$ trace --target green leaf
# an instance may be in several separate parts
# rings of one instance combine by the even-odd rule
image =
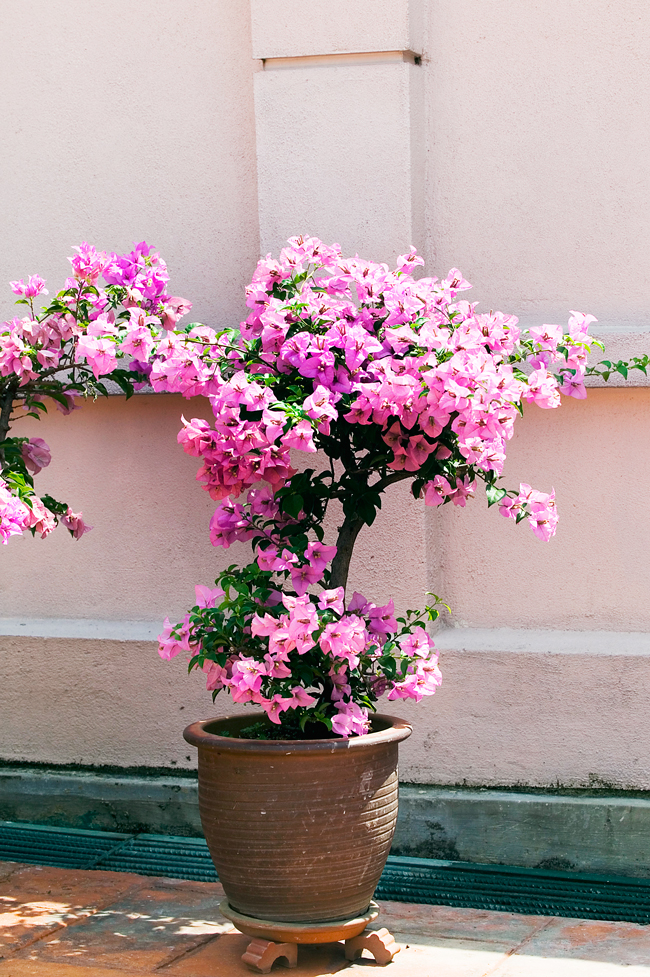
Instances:
[[[108,377],[114,381],[122,390],[125,394],[126,400],[130,399],[134,393],[133,383],[126,371],[118,370],[114,370]]]
[[[293,518],[297,518],[302,510],[304,505],[304,501],[302,496],[297,494],[290,495],[281,500],[281,510]]]
[[[500,502],[508,493],[505,489],[498,487],[494,484],[486,485],[486,494],[488,503],[488,507]]]

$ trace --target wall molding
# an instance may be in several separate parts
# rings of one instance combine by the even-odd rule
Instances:
[[[262,58],[263,70],[281,70],[301,68],[326,67],[335,67],[345,65],[365,65],[397,63],[421,64],[421,56],[410,50],[393,50],[389,51],[354,52],[350,53],[305,55],[299,56]]]

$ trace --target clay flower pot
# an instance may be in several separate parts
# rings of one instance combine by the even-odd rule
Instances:
[[[293,740],[252,740],[236,738],[236,733],[256,719],[250,716],[196,722],[185,729],[184,738],[199,749],[199,800],[202,823],[209,850],[231,906],[240,913],[266,920],[319,922],[358,916],[367,910],[389,852],[397,818],[398,796],[398,743],[412,733],[409,723],[383,714],[372,717],[370,734],[345,739]],[[226,728],[231,736],[218,735]]]

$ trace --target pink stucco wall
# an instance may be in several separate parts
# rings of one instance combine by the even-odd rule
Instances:
[[[0,245],[0,282],[39,272],[58,290],[68,273],[70,248],[84,239],[107,251],[125,249],[143,238],[157,247],[171,268],[173,292],[194,300],[193,317],[232,325],[239,313],[241,288],[259,253],[252,77],[259,64],[252,59],[249,5],[228,0],[142,1],[135,7],[127,0],[114,0],[109,7],[74,1],[63,4],[37,0],[27,5],[6,5],[2,12],[3,56],[0,64],[2,155],[0,162],[0,210],[3,230]],[[2,291],[5,314],[11,314],[11,293]]]
[[[650,427],[650,389],[591,389],[585,401],[565,399],[560,409],[548,412],[530,406],[516,425],[516,433],[509,447],[504,481],[516,487],[522,480],[545,491],[555,488],[560,516],[557,534],[548,544],[538,541],[524,522],[517,526],[499,516],[496,506],[488,511],[483,496],[462,512],[449,507],[442,513],[427,513],[431,566],[437,568],[440,589],[452,606],[456,623],[473,627],[556,628],[573,630],[650,631],[650,560],[650,521],[648,514],[646,486],[650,483],[650,456],[646,449]]]
[[[650,18],[645,0],[631,0],[623,5],[604,0],[556,0],[552,4],[515,0],[468,1],[428,0],[425,60],[428,123],[427,248],[437,271],[457,265],[476,286],[483,307],[558,318],[572,307],[593,313],[604,324],[647,325],[650,294],[649,231],[650,186],[646,163],[650,149],[650,131],[645,123],[650,111],[650,70],[647,59]]]

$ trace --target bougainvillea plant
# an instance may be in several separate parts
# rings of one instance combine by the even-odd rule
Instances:
[[[359,593],[347,594],[348,571],[356,538],[364,526],[373,524],[386,488],[408,479],[413,495],[431,506],[465,506],[481,479],[489,500],[506,518],[528,522],[539,539],[550,540],[558,521],[555,496],[523,484],[511,491],[500,485],[507,443],[524,402],[556,409],[563,394],[583,399],[589,349],[600,344],[587,333],[595,317],[572,311],[567,327],[546,324],[522,333],[514,316],[481,312],[461,296],[470,285],[455,268],[444,280],[412,276],[423,261],[414,250],[398,259],[396,268],[342,255],[338,246],[327,247],[314,238],[292,238],[279,257],[260,260],[247,293],[248,318],[236,329],[217,334],[192,328],[159,356],[150,377],[154,388],[208,395],[214,412],[214,425],[200,419],[186,420],[178,438],[186,452],[201,459],[197,479],[219,504],[209,526],[212,544],[227,548],[235,542],[249,542],[255,559],[244,566],[232,565],[217,578],[217,589],[197,587],[197,604],[176,627],[167,621],[159,649],[163,659],[185,652],[192,668],[202,668],[213,696],[226,689],[237,703],[251,702],[264,710],[279,736],[314,734],[314,722],[338,735],[362,734],[369,729],[369,712],[380,695],[416,700],[435,691],[441,680],[434,643],[425,631],[426,619],[436,619],[438,598],[425,610],[396,618],[392,601],[380,607]],[[331,503],[341,515],[337,538],[325,541],[324,520]],[[310,455],[327,463],[293,467]],[[608,373],[612,365],[590,371]]]
[[[44,538],[61,522],[76,540],[91,528],[68,504],[35,493],[33,477],[51,462],[50,448],[42,438],[9,437],[12,424],[24,417],[40,417],[52,401],[65,414],[70,414],[87,396],[107,395],[106,380],[118,384],[129,398],[150,372],[147,362],[165,327],[172,327],[192,306],[182,299],[164,293],[168,278],[165,263],[144,241],[124,256],[99,251],[85,243],[74,249],[76,253],[71,259],[72,271],[63,288],[46,307],[36,312],[33,300],[48,295],[44,280],[38,275],[10,283],[18,305],[27,307],[24,314],[0,325],[0,540],[4,543],[27,530]]]

